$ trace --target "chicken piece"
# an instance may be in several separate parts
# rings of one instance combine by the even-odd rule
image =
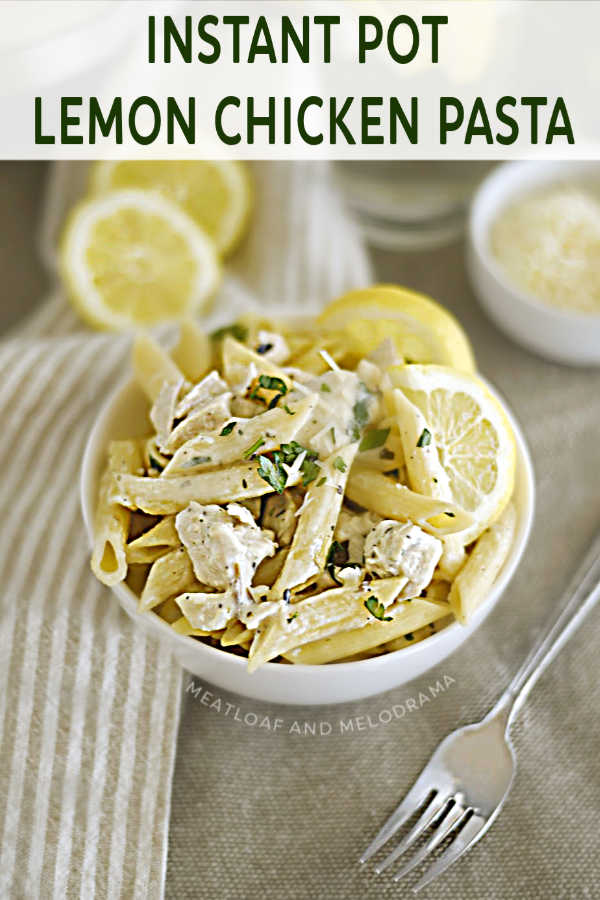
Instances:
[[[333,539],[341,543],[348,541],[348,562],[363,563],[365,539],[367,535],[381,520],[379,516],[369,511],[361,513],[355,513],[343,508],[339,515]]]
[[[213,370],[186,393],[177,406],[175,413],[175,418],[180,419],[192,411],[196,411],[203,408],[213,399],[229,391],[227,384],[221,378],[216,370]]]
[[[166,452],[173,453],[189,440],[200,435],[218,431],[231,419],[230,403],[232,395],[228,392],[209,401],[201,408],[192,410],[189,415],[174,428],[164,446]]]
[[[262,517],[262,526],[273,531],[280,547],[290,546],[297,523],[296,514],[298,507],[293,491],[288,490],[281,494],[273,494],[267,497]]]
[[[409,580],[402,596],[417,596],[429,584],[433,577],[434,570],[441,557],[443,546],[440,540],[426,533],[419,527],[413,524],[383,519],[367,535],[364,547],[366,568],[375,575],[383,578],[393,576],[405,575]]]
[[[214,504],[204,506],[194,500],[176,516],[175,523],[178,534],[190,557],[195,575],[204,584],[221,590],[232,589],[237,602],[243,603],[247,601],[249,587],[258,564],[266,557],[274,555],[276,549],[272,532],[265,531],[256,525],[249,510],[236,503],[229,504],[226,510]]]
[[[172,429],[176,414],[177,400],[183,384],[183,379],[176,382],[164,382],[154,403],[150,412],[150,419],[156,431],[156,439],[158,447],[163,450],[167,442]]]

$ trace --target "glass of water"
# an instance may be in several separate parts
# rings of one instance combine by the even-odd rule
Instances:
[[[454,239],[462,232],[471,195],[481,180],[496,163],[477,161],[340,161],[335,163],[336,176],[349,206],[356,215],[367,240],[376,246],[389,249],[420,249],[441,245]]]

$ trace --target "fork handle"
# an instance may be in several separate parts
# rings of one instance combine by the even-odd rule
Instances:
[[[559,606],[558,615],[550,620],[549,626],[544,630],[517,673],[486,719],[503,712],[506,716],[506,730],[508,730],[514,718],[520,710],[530,691],[540,676],[575,632],[600,598],[600,534],[598,534],[569,585]]]

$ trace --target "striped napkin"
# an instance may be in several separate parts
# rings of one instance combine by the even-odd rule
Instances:
[[[113,595],[93,579],[88,565],[89,550],[79,508],[78,475],[86,438],[103,399],[127,369],[129,341],[126,337],[91,333],[83,327],[57,291],[33,317],[0,344],[1,500],[3,531],[0,546],[0,643],[0,732],[0,896],[16,898],[158,898],[163,896],[171,784],[179,720],[182,671],[167,650],[143,634],[123,613]],[[310,313],[343,290],[370,282],[370,271],[365,252],[341,206],[326,164],[269,164],[255,166],[258,205],[251,235],[229,268],[212,323],[252,306]],[[81,187],[84,171],[73,164],[58,164],[53,170],[42,238],[45,256],[50,262],[58,223]]]

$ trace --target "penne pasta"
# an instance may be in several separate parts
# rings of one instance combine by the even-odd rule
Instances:
[[[284,654],[287,659],[294,663],[311,665],[333,662],[342,658],[362,653],[401,636],[410,633],[448,614],[450,608],[447,602],[418,598],[403,601],[390,608],[391,621],[378,621],[372,618],[360,627],[342,633],[338,632],[332,635],[296,648]]]
[[[266,453],[292,441],[306,422],[316,406],[317,399],[316,395],[310,395],[288,407],[292,414],[281,408],[275,408],[251,419],[235,421],[234,428],[224,435],[197,437],[187,442],[176,452],[164,471],[164,475],[170,477],[183,471],[200,471],[220,465],[226,465],[245,458],[250,452]]]
[[[132,440],[110,442],[108,453],[108,466],[101,478],[94,528],[94,544],[91,561],[91,568],[98,579],[107,586],[112,586],[124,580],[127,574],[126,544],[130,522],[130,511],[110,498],[113,473],[129,473],[139,470],[141,463],[141,454],[139,442]]]
[[[153,339],[147,335],[141,334],[135,338],[133,349],[133,364],[135,379],[153,404],[156,400],[164,384],[179,382],[183,380],[182,372],[164,349]]]
[[[473,524],[473,517],[451,502],[439,500],[416,493],[379,472],[354,466],[347,483],[346,494],[351,500],[363,507],[371,510],[385,518],[396,519],[400,521],[411,521],[418,525],[425,531],[437,537],[462,531]]]
[[[266,624],[257,629],[250,653],[248,670],[253,671],[259,666],[273,658],[310,641],[319,640],[341,631],[346,631],[366,624],[372,616],[364,603],[372,598],[385,609],[391,605],[407,582],[406,576],[374,580],[366,585],[364,589],[350,588],[337,588],[308,597],[294,604],[284,604],[281,614],[271,617]]]
[[[459,622],[466,624],[482,601],[486,598],[507,557],[516,530],[516,510],[511,502],[498,520],[485,531],[477,541],[468,559],[452,584],[449,596],[450,607]]]
[[[399,431],[409,486],[419,494],[444,500],[451,500],[452,496],[448,476],[441,463],[435,440],[421,411],[407,399],[400,389],[394,388],[384,394],[389,413],[395,417]]]
[[[179,340],[170,354],[173,361],[178,368],[190,382],[195,383],[201,380],[210,370],[212,362],[212,351],[210,339],[197,323],[191,319],[186,319],[180,323]]]
[[[286,590],[305,584],[324,569],[343,498],[348,477],[357,449],[357,443],[342,448],[324,462],[318,478],[310,484],[307,490],[292,543],[280,574],[271,591],[271,597],[281,598]]]
[[[258,474],[259,463],[255,461],[232,466],[229,468],[195,474],[150,479],[131,475],[118,475],[114,477],[110,493],[112,502],[119,503],[131,509],[140,509],[147,513],[158,515],[175,513],[184,509],[190,502],[195,501],[203,504],[226,503],[261,496],[272,491],[273,487]],[[288,485],[298,484],[303,474],[299,471],[288,478]]]
[[[157,559],[151,566],[145,586],[140,598],[139,607],[140,611],[146,611],[154,608],[166,600],[180,593],[196,583],[191,561],[184,547],[178,547]]]
[[[166,516],[153,527],[126,545],[126,556],[128,563],[151,563],[169,551],[179,546],[181,542],[175,528],[174,516]]]

